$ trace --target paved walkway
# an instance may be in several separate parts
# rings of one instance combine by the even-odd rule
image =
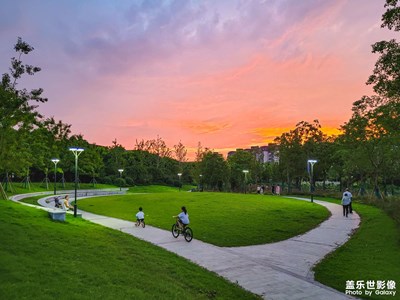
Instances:
[[[316,200],[315,202],[326,207],[332,214],[330,218],[322,223],[316,228],[302,235],[277,243],[254,246],[238,247],[219,247],[196,240],[188,243],[181,237],[174,239],[169,231],[164,230],[149,226],[145,228],[136,228],[132,222],[94,214],[82,211],[82,217],[92,222],[130,234],[136,237],[154,244],[188,259],[203,267],[216,273],[252,292],[260,295],[266,299],[353,299],[342,293],[316,282],[311,270],[312,266],[328,254],[347,241],[352,233],[359,225],[360,220],[358,214],[354,212],[349,218],[342,217],[342,206],[335,204]],[[309,201],[309,199],[297,198],[296,199]]]

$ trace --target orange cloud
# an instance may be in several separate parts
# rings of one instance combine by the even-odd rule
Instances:
[[[280,127],[278,128],[257,128],[252,131],[252,133],[254,133],[258,135],[258,136],[262,138],[262,143],[268,143],[273,142],[276,137],[278,137],[284,133],[294,129],[294,127],[283,127],[285,128]],[[322,127],[321,130],[324,133],[329,136],[339,135],[341,132],[338,128],[334,127]]]
[[[230,127],[232,125],[228,122],[219,123],[215,122],[202,122],[186,121],[188,122],[183,122],[183,126],[186,128],[190,129],[192,131],[197,134],[204,134],[215,133]]]
[[[324,133],[329,136],[336,136],[342,133],[342,132],[339,128],[331,127],[322,127],[321,129],[323,133]]]
[[[261,143],[269,143],[273,142],[274,139],[279,136],[285,132],[288,132],[294,128],[284,127],[279,127],[277,128],[255,128],[255,129],[251,131],[263,139],[262,140]]]

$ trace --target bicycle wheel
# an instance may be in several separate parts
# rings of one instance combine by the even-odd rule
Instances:
[[[184,237],[187,242],[190,242],[193,238],[193,232],[191,228],[187,227],[186,228],[184,232]]]
[[[145,227],[145,221],[142,221],[141,224],[144,229]]]
[[[172,234],[174,238],[177,238],[179,235],[179,229],[178,229],[176,224],[173,224],[172,229]]]

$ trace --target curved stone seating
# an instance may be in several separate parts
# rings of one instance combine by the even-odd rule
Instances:
[[[75,200],[75,190],[69,190],[65,191],[61,191],[55,195],[50,192],[42,192],[25,194],[21,194],[10,197],[10,200],[26,205],[31,206],[47,210],[51,219],[59,221],[65,221],[67,212],[69,214],[73,214],[74,212],[69,210],[55,207],[54,201],[50,200],[56,197],[60,197],[61,201],[67,194],[70,198],[70,202]],[[121,194],[125,194],[128,189],[104,189],[102,190],[78,190],[77,195],[78,199],[81,198],[112,195]],[[43,195],[44,197],[39,199],[38,202],[39,206],[21,202],[18,202],[23,199],[34,196],[38,196]],[[77,211],[77,217],[81,217],[82,213]]]

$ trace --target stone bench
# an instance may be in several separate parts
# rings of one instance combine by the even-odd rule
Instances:
[[[61,221],[63,221],[63,223],[66,219],[66,215],[67,213],[72,215],[75,213],[72,211],[67,211],[60,209],[49,208],[48,210],[47,210],[52,220]],[[76,216],[80,218],[82,217],[82,213],[79,212],[78,211]]]
[[[66,211],[61,210],[57,209],[50,209],[48,210],[49,216],[50,216],[52,220],[65,222],[66,218]]]

